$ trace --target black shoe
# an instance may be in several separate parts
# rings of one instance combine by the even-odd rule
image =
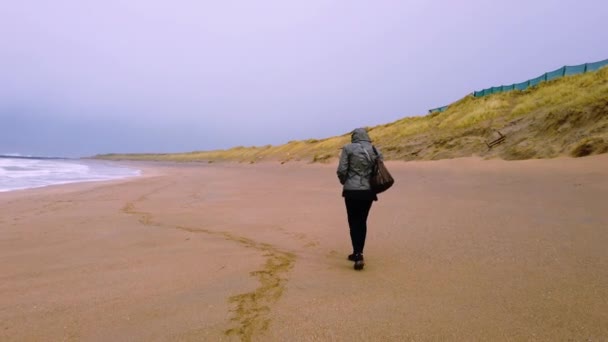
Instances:
[[[347,259],[350,261],[356,261],[355,256],[356,256],[354,252],[353,254],[348,255]]]
[[[354,256],[355,261],[354,268],[356,270],[361,270],[364,268],[365,264],[364,259],[362,254],[358,254]]]

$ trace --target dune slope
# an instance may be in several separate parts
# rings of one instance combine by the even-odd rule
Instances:
[[[470,95],[454,103],[444,112],[415,117],[407,117],[395,122],[368,128],[375,144],[382,149],[387,159],[396,160],[432,160],[472,156],[512,160],[538,158],[550,158],[567,155],[577,157],[608,152],[608,67],[595,72],[567,77],[544,83],[524,91],[513,91],[477,98]],[[343,135],[319,140],[313,139],[294,141],[279,146],[246,147],[240,146],[226,150],[204,151],[170,154],[109,154],[96,156],[105,159],[196,161],[222,161],[255,162],[265,160],[286,162],[293,160],[300,161],[323,162],[331,160],[338,156],[340,147],[349,140],[349,133]],[[505,138],[501,143],[489,148],[487,143],[497,140],[502,134]]]

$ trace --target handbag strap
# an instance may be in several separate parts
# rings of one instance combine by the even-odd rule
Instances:
[[[373,161],[370,156],[366,149],[365,148],[362,144],[359,144],[362,148],[368,159],[370,163],[373,163]],[[374,150],[375,152],[375,147]],[[377,156],[377,151],[376,154]]]
[[[379,154],[377,150],[373,144],[372,146],[373,150],[377,157],[379,156]]]

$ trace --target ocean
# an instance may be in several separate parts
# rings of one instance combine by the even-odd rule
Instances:
[[[111,162],[91,160],[53,158],[30,157],[18,156],[6,156],[0,155],[0,192],[4,192],[25,189],[42,187],[52,185],[72,183],[110,180],[136,176],[141,174],[140,170],[124,167]]]

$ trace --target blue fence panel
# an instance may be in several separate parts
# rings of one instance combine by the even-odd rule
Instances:
[[[572,75],[583,73],[585,72],[585,64],[581,64],[583,65],[569,66],[565,66],[565,76]]]
[[[536,78],[532,79],[529,80],[529,86],[531,87],[535,86],[539,84],[543,81],[544,81],[544,76],[546,75],[543,75]]]
[[[593,63],[587,63],[587,67],[586,71],[588,72],[591,71],[595,71],[599,69],[604,66],[608,65],[608,59],[606,60],[605,60]]]
[[[430,113],[442,112],[446,110],[447,110],[448,106],[442,106],[444,107],[439,107],[434,109],[430,109],[429,112]]]
[[[523,82],[515,84],[514,85],[515,90],[523,90],[527,89],[529,85],[529,81],[524,81],[526,82]]]
[[[556,70],[546,73],[546,80],[548,81],[559,78],[563,77],[565,72],[565,67],[563,67]]]

